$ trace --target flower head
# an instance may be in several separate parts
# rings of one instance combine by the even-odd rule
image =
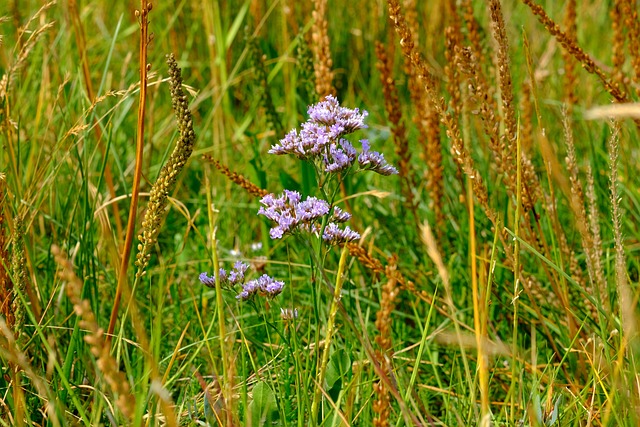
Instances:
[[[257,294],[270,298],[273,298],[282,292],[284,286],[284,282],[276,280],[265,274],[257,279],[249,281],[243,285],[243,289],[237,296],[238,299],[245,301],[250,299]]]
[[[300,193],[293,191],[285,190],[283,195],[277,197],[273,194],[269,194],[263,197],[260,202],[264,205],[259,209],[258,214],[263,215],[276,223],[275,227],[271,228],[270,233],[270,238],[275,239],[282,238],[284,234],[291,233],[299,228],[307,230],[313,230],[315,222],[320,218],[328,213],[330,209],[329,204],[324,200],[313,197],[309,197],[302,203]]]
[[[351,109],[340,106],[338,101],[333,95],[329,95],[322,101],[309,107],[307,112],[311,121],[323,124],[330,127],[334,135],[343,135],[351,133],[359,129],[367,128],[363,120],[368,116],[368,112],[363,110],[362,113],[357,109]]]
[[[342,230],[337,224],[333,223],[329,223],[325,228],[322,238],[326,243],[334,245],[349,242],[360,238],[360,234],[352,230],[347,226]]]
[[[351,218],[352,215],[348,212],[344,211],[338,207],[336,205],[333,209],[333,212],[331,220],[336,223],[343,223],[347,221]]]
[[[363,169],[367,170],[371,170],[382,175],[389,176],[387,175],[398,174],[398,170],[393,166],[387,163],[382,153],[370,151],[370,145],[367,139],[361,141],[363,149],[362,153],[358,157],[358,162]]]
[[[323,163],[326,172],[338,172],[346,169],[354,163],[357,153],[349,141],[341,137],[367,127],[363,122],[369,112],[341,107],[335,96],[329,95],[322,101],[308,108],[309,120],[302,124],[300,131],[293,129],[282,139],[270,148],[269,153],[278,155],[291,154],[301,159]]]

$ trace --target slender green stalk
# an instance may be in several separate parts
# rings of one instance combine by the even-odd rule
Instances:
[[[226,356],[230,350],[226,345],[225,309],[219,271],[220,267],[217,248],[217,225],[217,213],[212,201],[211,194],[210,181],[206,178],[207,201],[207,205],[210,233],[210,242],[212,262],[214,270],[215,284],[216,309],[218,317],[218,340],[223,372],[220,377],[224,379],[221,385],[224,400],[227,405],[231,400],[232,384],[230,376],[229,360]],[[232,414],[230,410],[227,410],[227,425],[232,425]]]
[[[520,261],[519,254],[520,250],[519,237],[519,225],[521,201],[522,181],[522,171],[521,169],[522,159],[520,131],[518,124],[518,130],[516,139],[517,149],[517,190],[514,223],[514,233],[516,238],[514,240],[514,265],[513,269],[514,277],[514,288],[512,304],[513,306],[513,321],[512,348],[511,369],[510,402],[510,412],[511,422],[515,424],[516,420],[515,406],[516,402],[516,389],[518,373],[518,320],[518,302],[520,290]]]
[[[336,314],[338,310],[338,305],[340,301],[343,282],[343,275],[345,271],[348,251],[347,245],[344,245],[341,253],[332,302],[330,309],[325,338],[322,359],[311,409],[311,419],[312,425],[316,425],[317,421],[318,409],[321,393],[324,383],[329,356],[331,343],[334,330],[334,323]]]

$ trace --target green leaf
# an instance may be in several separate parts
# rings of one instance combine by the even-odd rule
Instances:
[[[326,376],[326,384],[328,389],[332,389],[336,382],[347,376],[351,371],[351,361],[349,356],[344,349],[341,349],[332,354],[327,367]]]
[[[255,427],[271,425],[277,422],[279,418],[278,416],[276,398],[274,392],[266,383],[261,381],[254,386],[253,391],[253,398],[249,406],[249,412],[251,419],[251,426]]]

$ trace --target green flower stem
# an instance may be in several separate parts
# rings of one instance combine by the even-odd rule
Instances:
[[[330,309],[324,346],[321,365],[318,375],[318,381],[313,400],[311,410],[311,424],[316,426],[317,422],[318,407],[323,386],[328,362],[332,337],[334,330],[334,323],[339,304],[341,297],[341,291],[343,283],[343,275],[345,270],[348,251],[347,246],[344,245],[341,253],[332,302]]]
[[[211,253],[215,279],[216,308],[218,316],[218,333],[220,352],[220,356],[222,361],[223,373],[222,377],[224,380],[221,385],[223,398],[226,402],[230,395],[231,388],[226,376],[229,372],[228,359],[225,355],[228,354],[225,341],[226,336],[225,321],[225,310],[219,272],[220,268],[217,250],[217,244],[216,229],[217,215],[211,197],[211,193],[208,180],[206,180],[209,224],[211,232]]]

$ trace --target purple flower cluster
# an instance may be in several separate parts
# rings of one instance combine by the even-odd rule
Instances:
[[[340,244],[356,240],[360,238],[360,234],[355,231],[351,230],[349,226],[345,226],[342,230],[337,224],[333,223],[329,223],[325,228],[322,238],[326,242],[333,245]]]
[[[272,298],[280,294],[284,286],[284,282],[274,280],[266,274],[257,279],[245,283],[245,274],[249,267],[249,265],[238,260],[231,271],[227,273],[226,269],[220,268],[218,273],[221,286],[231,288],[237,285],[242,285],[242,291],[237,295],[237,299],[246,300],[257,294]],[[209,276],[207,272],[202,272],[199,277],[200,282],[208,287],[215,288],[215,275]]]
[[[316,161],[321,163],[325,173],[334,173],[344,171],[350,168],[357,159],[361,167],[384,175],[397,174],[397,170],[386,162],[382,154],[369,151],[369,143],[365,140],[361,141],[363,145],[363,150],[359,157],[356,150],[350,142],[342,137],[361,129],[368,127],[363,123],[369,112],[341,107],[335,96],[329,95],[322,101],[308,108],[309,121],[303,123],[300,132],[296,129],[291,130],[279,143],[271,147],[269,153],[278,155],[291,154],[303,160]]]
[[[326,201],[312,197],[307,197],[306,201],[301,201],[301,196],[299,192],[286,190],[281,196],[277,197],[273,194],[269,194],[263,197],[260,202],[263,206],[259,209],[258,214],[264,216],[278,224],[270,230],[270,237],[277,240],[287,233],[291,233],[299,227],[308,231],[317,231],[317,220],[328,213],[330,209],[329,205]]]
[[[240,261],[236,261],[233,268],[228,274],[224,268],[220,268],[218,273],[221,286],[228,287],[232,287],[240,283],[244,282],[244,276],[249,267],[249,265]],[[215,288],[215,274],[209,277],[207,272],[202,272],[199,277],[200,282],[208,287]]]
[[[371,170],[385,176],[388,176],[394,174],[398,174],[398,170],[393,166],[387,163],[382,153],[370,151],[370,145],[368,140],[361,140],[363,151],[358,157],[358,162],[362,169]]]
[[[284,287],[284,282],[276,280],[265,274],[257,279],[249,281],[243,285],[243,290],[237,296],[238,299],[245,301],[252,298],[255,294],[267,297],[272,298],[280,294]]]

